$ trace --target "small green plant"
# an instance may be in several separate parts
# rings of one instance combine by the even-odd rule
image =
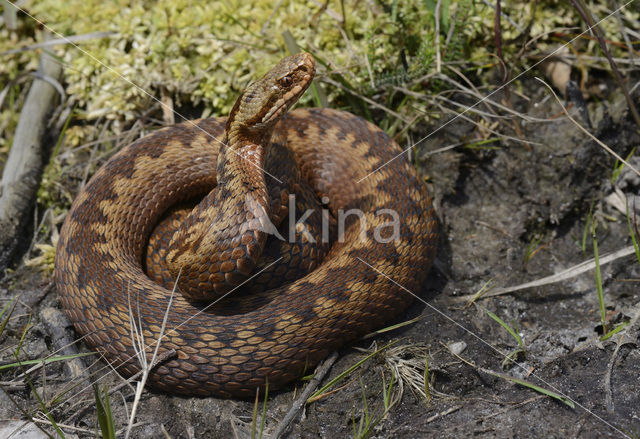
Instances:
[[[259,432],[257,429],[257,418],[260,389],[256,389],[256,394],[253,411],[251,433],[251,439],[255,439],[257,434],[259,439],[263,437],[265,422],[267,405],[268,397],[268,380],[265,386],[263,404],[261,416],[260,427]]]
[[[603,335],[599,338],[603,341],[608,339],[623,329],[629,322],[624,322],[618,325],[609,331],[606,319],[606,308],[604,298],[604,294],[598,247],[596,232],[595,222],[592,222],[591,232],[592,236],[595,266],[595,280],[599,306],[602,331]]]
[[[591,223],[591,231],[595,264],[595,274],[596,290],[597,290],[600,313],[601,323],[603,331],[603,334],[607,334],[606,315],[606,308],[605,306],[601,272],[598,247],[596,232],[596,226],[594,220]]]
[[[105,387],[101,392],[98,386],[94,384],[94,394],[96,403],[97,415],[97,419],[100,429],[102,439],[116,439],[115,426],[108,392]]]
[[[593,219],[592,214],[593,204],[592,204],[586,219],[586,221],[584,229],[582,238],[581,247],[583,254],[586,255],[587,243],[588,238],[589,234],[589,230],[591,229]]]
[[[559,393],[544,388],[522,379],[481,367],[466,359],[460,355],[450,350],[451,353],[457,358],[466,364],[475,369],[496,377],[507,380],[512,382],[529,388],[544,395],[551,397],[560,401],[572,408],[576,408],[574,402],[569,398]]]
[[[637,260],[640,264],[640,249],[638,245],[637,238],[638,233],[637,226],[635,219],[632,221],[629,209],[628,202],[627,200],[626,211],[626,217],[630,235],[634,248]],[[600,338],[601,341],[605,341],[621,331],[629,324],[629,321],[625,321],[618,324],[614,328],[607,332],[605,328],[603,324],[603,334]],[[634,210],[635,213],[635,207]]]
[[[536,235],[531,238],[525,252],[524,263],[525,266],[531,258],[546,245],[540,245],[541,241],[542,243],[543,236],[539,235]]]
[[[368,408],[367,398],[365,393],[364,386],[360,378],[360,385],[362,393],[362,415],[361,415],[358,423],[356,423],[355,414],[355,410],[356,409],[352,408],[352,419],[353,435],[354,439],[363,437],[365,431],[368,427],[370,423],[370,416]]]
[[[400,400],[394,396],[394,376],[392,373],[388,385],[383,372],[381,372],[382,376],[382,396],[383,406],[381,412],[377,414],[370,409],[364,385],[360,377],[360,383],[362,394],[362,406],[361,415],[358,422],[356,422],[354,410],[352,410],[352,415],[353,437],[359,439],[363,439],[370,436],[375,426],[379,424],[387,415],[395,404]]]
[[[466,306],[468,306],[475,302],[485,294],[492,288],[492,284],[494,280],[495,279],[491,278],[482,285],[482,286],[476,293],[469,301]]]
[[[380,348],[375,350],[341,373],[308,398],[307,403],[313,402],[325,396],[333,386],[348,376],[362,365],[372,358],[372,357],[389,348],[397,342],[391,342]]]
[[[12,315],[16,305],[18,296],[14,296],[3,308],[0,312],[0,318],[5,320],[1,320],[0,327],[0,335],[1,337]],[[5,316],[6,313],[6,318]]]
[[[602,335],[600,338],[601,341],[604,341],[610,338],[624,329],[629,323],[629,321],[624,321],[618,325],[608,332]]]
[[[622,171],[626,165],[621,161],[617,159],[616,159],[610,180],[611,183],[615,183],[618,179]],[[636,147],[634,147],[630,152],[625,159],[628,163],[635,153],[636,149]]]
[[[517,322],[513,319],[513,327],[509,325],[503,320],[498,316],[489,310],[485,310],[488,315],[495,321],[499,324],[515,339],[519,346],[519,348],[509,353],[502,363],[503,368],[509,363],[515,362],[519,355],[526,356],[526,350],[524,342],[522,338],[519,333]]]
[[[502,139],[495,137],[484,139],[463,144],[463,148],[473,151],[486,150],[498,150],[502,147],[498,145],[494,146],[489,144],[500,142]]]
[[[550,397],[558,400],[570,407],[575,409],[575,405],[572,400],[562,395],[552,391],[536,385],[527,381],[504,374],[485,370],[489,374],[515,383],[529,388],[537,392]]]
[[[395,403],[393,397],[392,391],[394,383],[394,376],[392,373],[388,386],[385,383],[385,377],[384,373],[381,373],[383,385],[382,384],[383,398],[385,412],[386,414]]]

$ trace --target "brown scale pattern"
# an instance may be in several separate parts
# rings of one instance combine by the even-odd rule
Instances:
[[[337,217],[340,210],[357,208],[366,213],[367,226],[362,234],[358,222],[351,223],[344,233],[344,242],[334,244],[323,261],[305,276],[279,287],[254,294],[231,295],[212,308],[175,294],[160,351],[175,349],[176,355],[154,368],[148,380],[155,388],[180,394],[252,397],[267,381],[271,389],[280,387],[311,370],[327,353],[386,323],[411,304],[411,295],[357,259],[362,259],[411,291],[419,290],[434,256],[436,244],[436,221],[429,194],[412,167],[401,156],[359,183],[360,179],[396,156],[402,149],[377,127],[351,114],[329,109],[299,109],[285,115],[275,127],[274,138],[286,140],[303,178],[319,198],[327,195],[331,212]],[[205,119],[160,130],[126,147],[99,169],[74,202],[63,227],[57,251],[55,278],[62,305],[85,340],[124,374],[134,374],[139,371],[130,334],[129,312],[140,318],[146,341],[157,340],[171,291],[151,280],[142,269],[150,234],[162,216],[171,206],[216,187],[219,143],[205,133],[224,139],[224,119]],[[388,220],[388,216],[375,214],[381,209],[394,209],[400,216],[400,240],[382,244],[374,239],[374,231]]]
[[[335,218],[328,213],[327,229],[329,240],[325,242],[322,238],[322,206],[312,190],[301,178],[300,171],[292,153],[283,143],[275,143],[271,146],[265,167],[266,171],[280,180],[279,184],[275,179],[270,180],[269,193],[271,204],[271,219],[282,240],[274,235],[269,236],[263,252],[256,267],[256,276],[244,282],[236,294],[244,292],[257,292],[280,286],[285,282],[295,280],[316,268],[325,258],[331,243],[335,240],[336,228]],[[144,258],[144,270],[151,279],[169,289],[173,288],[174,278],[165,262],[175,230],[180,228],[189,214],[198,204],[197,197],[192,201],[176,204],[165,212],[151,234]],[[294,194],[295,208],[293,222],[289,222],[289,194]],[[295,222],[301,219],[304,214],[305,233],[295,227]],[[199,281],[205,281],[210,275],[210,271],[199,276]],[[315,241],[309,241],[304,234],[310,235]],[[226,118],[219,121],[226,122]],[[311,214],[305,215],[308,210]]]

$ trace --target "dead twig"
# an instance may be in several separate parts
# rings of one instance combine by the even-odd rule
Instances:
[[[501,4],[500,0],[496,1],[494,16],[494,36],[496,47],[496,54],[500,62],[500,66],[501,66],[503,70],[502,81],[504,86],[507,80],[508,74],[504,60],[503,56],[502,47],[502,41],[501,18]],[[505,86],[505,91],[507,88]]]
[[[455,406],[450,408],[446,410],[436,414],[428,418],[427,419],[425,423],[428,424],[434,421],[443,416],[445,416],[454,412],[465,406],[462,405],[457,405]]]
[[[318,367],[313,377],[296,401],[291,406],[289,410],[277,427],[273,437],[278,439],[285,432],[289,425],[303,407],[304,407],[307,400],[316,389],[324,377],[338,358],[338,353],[334,352]]]
[[[77,356],[79,352],[73,338],[72,334],[66,330],[72,324],[63,312],[55,308],[47,307],[40,311],[40,317],[47,332],[51,338],[56,351],[62,355]],[[76,357],[64,362],[65,374],[75,383],[82,382],[89,379],[89,375],[84,361],[81,357]]]

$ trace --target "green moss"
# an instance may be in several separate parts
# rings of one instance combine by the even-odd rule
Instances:
[[[370,81],[371,74],[381,78],[395,74],[398,68],[397,47],[407,47],[408,56],[418,61],[410,67],[420,73],[429,68],[421,52],[431,45],[423,43],[433,40],[433,17],[420,0],[397,2],[392,9],[379,2],[344,1],[344,15],[339,3],[330,2],[325,11],[314,1],[283,1],[276,10],[272,1],[261,0],[247,1],[231,0],[200,3],[184,0],[139,1],[68,0],[32,0],[28,10],[62,35],[75,35],[100,31],[114,31],[118,34],[108,38],[83,42],[81,46],[90,56],[69,45],[57,47],[57,53],[66,61],[65,76],[67,92],[77,100],[89,120],[103,116],[120,122],[137,118],[152,102],[148,95],[117,75],[120,74],[156,97],[161,89],[169,91],[179,104],[206,104],[212,114],[224,114],[229,111],[238,93],[252,80],[264,72],[285,54],[281,31],[289,30],[300,46],[328,62],[327,70],[346,74],[350,84],[359,89]],[[373,71],[367,72],[367,62],[371,63]]]
[[[322,2],[297,0],[282,1],[277,8],[268,0],[223,0],[204,2],[188,0],[66,0],[32,0],[25,5],[30,13],[62,35],[78,35],[100,31],[115,31],[112,37],[81,42],[79,49],[69,45],[57,46],[56,52],[65,62],[65,83],[68,92],[88,121],[104,116],[115,121],[114,130],[121,129],[122,122],[135,120],[155,102],[142,89],[157,98],[164,89],[171,94],[178,109],[182,105],[206,105],[208,114],[224,114],[229,111],[238,93],[253,79],[263,73],[285,54],[282,31],[289,30],[300,46],[327,62],[326,73],[335,72],[360,93],[371,96],[387,85],[403,84],[433,71],[435,55],[435,0],[329,2],[324,8]],[[480,2],[444,0],[439,18],[442,61],[469,61],[495,68],[493,23],[494,10]],[[522,29],[531,23],[531,35],[551,35],[540,40],[539,48],[544,48],[545,39],[554,44],[552,31],[582,24],[579,16],[567,2],[549,0],[545,2],[510,1],[503,5],[503,12]],[[31,51],[13,56],[5,56],[0,66],[0,84],[36,67],[37,52]],[[0,51],[38,40],[35,25],[30,19],[23,19],[20,30],[11,32],[0,26]],[[519,45],[508,44],[521,35],[517,27],[502,20],[503,51],[506,62],[518,62]],[[615,20],[608,20],[601,24],[609,39],[615,42],[622,39]],[[593,4],[593,14],[600,18],[608,11]],[[623,17],[630,20],[638,19],[638,13],[625,11]],[[338,98],[341,92],[331,91],[330,98]],[[445,48],[445,41],[452,25],[451,38]],[[595,52],[595,43],[589,42]]]

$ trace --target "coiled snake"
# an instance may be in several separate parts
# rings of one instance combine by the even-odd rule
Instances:
[[[329,109],[300,109],[286,113],[312,81],[315,60],[305,52],[286,58],[240,96],[228,118],[202,119],[159,130],[127,146],[99,169],[75,200],[61,230],[55,264],[55,280],[62,305],[84,339],[124,374],[134,374],[141,369],[135,355],[131,323],[136,323],[151,351],[160,336],[175,277],[178,287],[168,312],[160,352],[175,350],[175,354],[153,368],[148,380],[156,389],[185,394],[249,397],[266,384],[273,390],[308,372],[332,350],[381,326],[406,308],[413,298],[405,289],[416,292],[425,278],[435,252],[435,216],[426,187],[406,160],[396,157],[401,148],[377,127],[351,114]],[[315,205],[307,221],[287,218],[292,208]],[[205,196],[190,213],[179,203]],[[330,245],[310,234],[320,232],[334,240]]]

